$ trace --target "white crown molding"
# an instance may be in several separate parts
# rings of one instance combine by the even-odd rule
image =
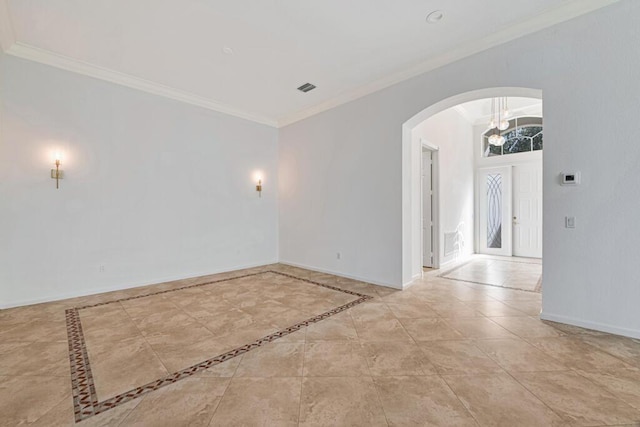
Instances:
[[[560,23],[618,2],[620,0],[576,0],[572,2],[542,13],[527,20],[496,32],[470,43],[461,46],[446,53],[421,63],[408,69],[385,77],[308,108],[284,117],[278,120],[278,127],[283,127],[381,90],[477,53]]]
[[[0,48],[5,52],[9,50],[15,43],[15,35],[12,23],[11,22],[9,9],[7,0],[0,0]]]
[[[295,112],[278,120],[251,112],[247,112],[203,97],[141,78],[98,66],[53,52],[25,44],[16,41],[7,0],[0,0],[0,46],[8,54],[18,57],[146,92],[270,126],[280,128],[352,101],[482,51],[567,20],[615,3],[620,0],[576,0],[554,9],[542,13],[530,19],[449,51],[446,53],[407,69],[346,92],[306,109]]]
[[[219,103],[203,97],[186,92],[148,80],[91,64],[59,54],[22,43],[16,42],[5,52],[13,56],[37,62],[65,70],[139,90],[156,95],[183,102],[270,126],[277,127],[277,122],[269,118],[249,112],[245,112],[227,105]]]

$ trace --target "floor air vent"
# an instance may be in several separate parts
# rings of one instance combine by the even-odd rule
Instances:
[[[444,256],[446,256],[459,252],[458,232],[444,232]]]
[[[306,93],[316,88],[316,86],[310,83],[306,83],[297,88],[299,90]]]

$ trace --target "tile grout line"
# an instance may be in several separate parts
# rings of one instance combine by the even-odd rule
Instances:
[[[468,279],[453,278],[444,276],[437,276],[444,279],[458,282],[462,282],[485,286],[489,286],[495,288],[507,289],[538,294],[541,294],[541,292],[536,290],[531,290],[525,289],[506,286],[487,283],[475,281]],[[536,288],[537,290],[537,285]]]
[[[65,395],[62,399],[53,405],[50,409],[46,411],[32,422],[28,424],[34,424],[51,412],[59,405],[61,404],[68,399],[71,395],[71,393]]]
[[[374,379],[371,371],[371,367],[369,364],[368,355],[365,349],[355,326],[355,321],[352,315],[352,319],[358,340],[359,346],[365,358],[365,364],[369,373],[369,377],[371,380],[383,414],[388,427],[390,425],[378,388]],[[401,327],[412,340],[412,338],[404,328],[402,324],[396,317],[394,313],[389,308],[387,304],[384,300],[382,296],[379,297],[383,302],[383,304],[388,311],[392,314],[393,318],[397,320]]]
[[[303,384],[305,376],[304,377],[304,372],[306,353],[306,334],[307,328],[305,328],[305,340],[303,343],[302,359],[302,363],[300,383],[300,396],[299,400],[298,417],[297,424],[299,427],[301,420],[302,401],[303,393]]]
[[[119,301],[118,303],[122,308],[125,313],[130,320],[138,331],[140,335],[151,350],[160,363],[164,368],[167,373],[167,375],[171,373],[170,371],[165,364],[151,344],[148,341],[146,337],[142,332],[138,326],[124,306]]]
[[[562,421],[565,421],[564,417],[559,413],[548,405],[545,401],[531,390],[524,384],[519,381],[516,377],[509,372],[505,372],[517,383],[533,396],[539,401],[553,413]],[[568,371],[557,371],[560,372],[573,372],[570,370]]]
[[[364,354],[365,360],[365,365],[369,373],[369,377],[371,380],[375,391],[379,401],[380,407],[385,418],[385,421],[387,424],[389,427],[389,423],[379,391],[371,373],[371,369],[368,361],[368,357]],[[356,323],[355,319],[353,317],[352,312],[353,311],[349,310],[349,314],[352,320],[357,339],[358,339],[358,344],[361,349],[365,353],[362,342],[357,330]],[[387,305],[383,302],[386,308],[390,311]]]
[[[565,363],[557,357],[549,353],[543,349],[533,344],[530,340],[537,339],[546,339],[550,338],[554,339],[558,338],[565,339],[574,339],[578,338],[574,335],[566,333],[568,334],[552,337],[518,337],[548,357],[565,366]],[[624,360],[614,355],[596,347],[592,345],[587,342],[580,340],[581,343],[590,347],[597,351],[601,352],[613,358],[628,366],[626,367],[621,367],[616,369],[619,370],[629,369],[629,367],[633,368],[633,366],[629,364]],[[572,367],[568,367],[567,371],[557,371],[560,372],[574,372],[580,375],[579,371],[586,371],[583,369],[579,369]],[[540,371],[543,372],[553,372],[551,371]]]
[[[633,421],[640,424],[640,406],[636,406],[636,405],[627,400],[628,398],[622,396],[622,393],[610,389],[602,384],[597,382],[597,381],[583,375],[579,371],[573,370],[574,373],[581,377],[586,379],[597,387],[603,389],[613,397],[618,400],[626,404],[638,412],[638,419]]]
[[[461,399],[455,392],[443,376],[438,368],[423,350],[413,336],[406,331],[409,336],[412,340],[422,355],[424,355],[434,368],[436,376],[442,380],[450,391],[451,391],[458,401],[476,423],[478,426],[482,426],[480,423],[473,414],[467,407]],[[441,317],[428,303],[424,303],[430,307],[428,308],[436,314],[436,318],[444,322],[448,325],[445,318]],[[396,318],[404,329],[404,326],[399,318]],[[464,305],[466,305],[463,301],[459,301]],[[475,342],[471,344],[475,347]],[[497,365],[502,369],[502,366]],[[454,341],[460,341],[458,340],[451,340]]]
[[[214,410],[207,426],[210,426],[221,403],[234,378],[235,378],[237,372],[244,357],[244,354],[238,356],[239,360],[240,359],[238,363],[230,377],[228,377],[228,382],[223,393],[222,394],[220,398],[220,400],[216,406],[215,410]],[[218,378],[224,378],[222,377],[215,377]]]
[[[147,396],[146,395],[139,398],[141,399],[135,400],[136,402],[135,406],[129,410],[117,426],[118,427],[122,426],[126,426],[125,422],[131,415],[140,404],[144,401]]]
[[[239,366],[239,363],[238,365],[234,371],[233,376],[229,377],[228,382],[215,408],[212,413],[211,417],[207,425],[208,426],[210,426],[221,403],[226,393],[229,388],[237,370]],[[241,358],[243,357],[245,356],[241,356]]]
[[[394,312],[389,308],[389,304],[385,298],[386,297],[381,296],[380,299],[382,303],[391,314],[398,323],[404,332],[406,334],[416,347],[417,350],[422,353],[422,351],[418,345],[418,344],[411,334],[407,331],[402,322]],[[387,421],[387,426],[391,425],[389,422],[389,417],[387,416],[387,412],[384,406],[384,402],[382,400],[378,386],[373,378],[371,371],[371,367],[369,365],[368,357],[365,362],[369,371],[369,375],[373,384],[375,390],[378,397],[378,401],[380,402],[380,407],[384,416],[386,423]],[[363,345],[358,336],[358,341],[359,341],[361,346]],[[420,369],[424,375],[424,371],[421,366]],[[351,319],[354,323],[355,328],[355,319]],[[359,333],[356,327],[356,335]],[[431,361],[428,362],[431,363]]]
[[[458,401],[471,417],[475,422],[478,426],[482,427],[482,424],[480,422],[473,413],[467,406],[461,398],[455,391],[451,386],[444,376],[440,374],[438,374],[439,378],[443,379],[442,380],[450,391],[451,391]]]
[[[298,414],[298,420],[297,424],[300,425],[301,419],[300,421],[301,416],[303,391],[304,381],[305,376],[304,371],[306,355],[307,337],[308,327],[305,327],[304,332],[303,350],[302,365],[301,377],[300,390],[299,409]]]
[[[255,276],[266,273],[267,271],[250,273],[239,276],[205,282],[182,286],[174,289],[167,289],[147,294],[136,295],[129,297],[115,299],[115,300],[86,305],[78,307],[73,307],[78,310],[97,307],[107,305],[112,303],[144,298],[147,297],[165,294],[182,290],[205,286],[207,285],[225,282]]]
[[[494,361],[504,372],[506,374],[526,390],[546,407],[554,414],[560,418],[560,420],[564,420],[563,417],[554,410],[545,402],[541,399],[513,376],[510,372],[489,354],[475,344],[475,340],[473,345],[483,353],[490,359]],[[514,334],[517,338],[530,345],[540,351],[539,349],[538,349],[523,338],[516,334]],[[563,370],[564,371],[549,371],[552,372],[568,372]],[[555,358],[551,357],[553,360],[557,360]],[[544,355],[548,356],[547,354],[543,352]]]

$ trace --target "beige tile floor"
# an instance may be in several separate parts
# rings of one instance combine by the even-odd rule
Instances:
[[[442,277],[456,280],[501,287],[540,292],[541,286],[542,265],[540,259],[513,257],[506,257],[483,255],[473,255],[471,259],[453,268],[437,274]]]
[[[73,426],[74,420],[64,308],[103,302],[266,270],[273,270],[370,295],[375,298],[213,367],[84,420],[77,425],[146,426],[325,425],[329,426],[421,425],[468,426],[640,425],[640,341],[538,320],[541,294],[444,279],[430,274],[404,292],[276,264],[267,267],[46,304],[0,311],[0,425]],[[247,342],[259,336],[352,300],[353,296],[269,274],[259,276],[99,306],[79,311],[99,398],[105,398]]]

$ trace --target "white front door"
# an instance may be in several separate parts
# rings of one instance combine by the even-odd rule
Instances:
[[[486,254],[508,256],[512,256],[512,220],[511,216],[512,208],[512,166],[502,167],[482,169],[478,170],[479,210],[479,251]]]
[[[539,162],[513,166],[513,252],[514,256],[541,258],[542,254],[542,168]]]
[[[423,150],[422,155],[422,215],[422,230],[423,234],[422,238],[423,244],[423,267],[433,267],[433,208],[432,167],[432,152],[429,150]]]

